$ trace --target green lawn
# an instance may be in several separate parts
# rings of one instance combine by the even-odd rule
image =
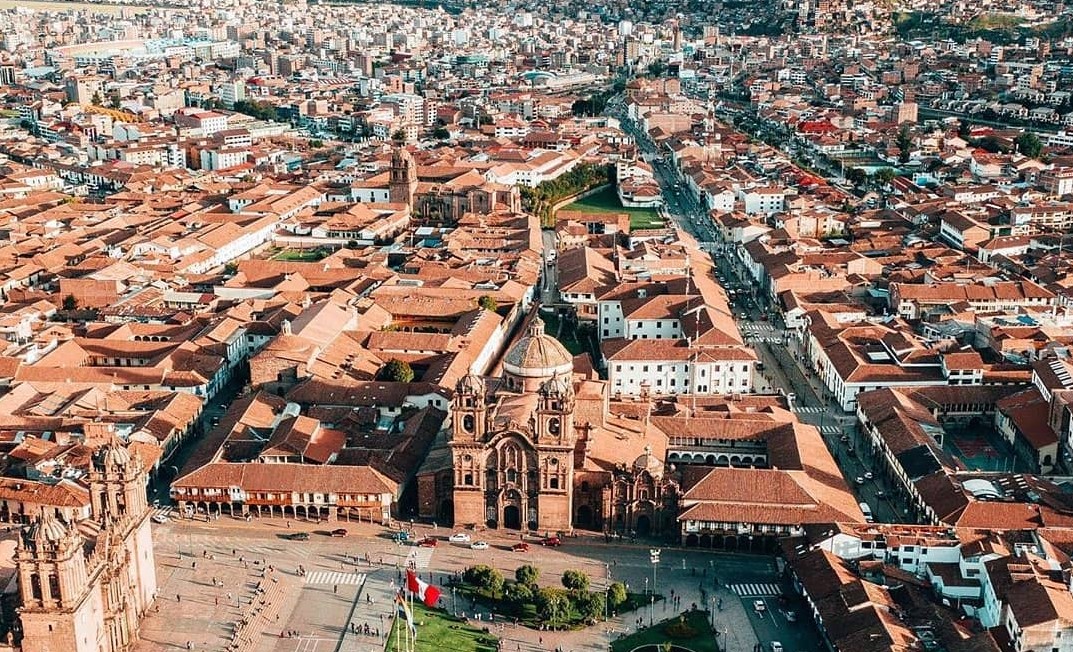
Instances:
[[[573,356],[591,352],[591,348],[589,343],[585,338],[585,332],[580,333],[583,339],[579,339],[577,329],[565,322],[560,330],[559,323],[561,319],[557,314],[548,314],[542,313],[541,316],[545,323],[545,332],[553,337],[557,336],[559,340]]]
[[[588,625],[578,611],[572,598],[563,620],[549,623],[538,616],[535,602],[529,602],[519,605],[503,599],[505,591],[493,596],[485,591],[469,585],[463,584],[458,586],[459,599],[471,600],[491,610],[495,613],[510,618],[517,618],[520,624],[534,629],[542,625],[550,625],[553,629],[566,630],[582,629]],[[617,614],[623,614],[641,608],[647,608],[652,600],[652,596],[632,593],[627,593],[627,601],[613,610]],[[663,600],[663,595],[657,594],[654,599],[657,603]],[[514,580],[508,580],[507,584],[513,584]],[[590,591],[590,593],[601,593],[598,591]]]
[[[655,209],[643,208],[626,208],[622,206],[614,189],[610,187],[565,206],[560,210],[581,211],[595,213],[626,213],[630,215],[630,226],[631,230],[663,227],[664,223]]]
[[[469,626],[464,621],[454,618],[442,611],[427,608],[419,602],[415,602],[413,615],[417,626],[417,634],[415,652],[496,652],[498,640],[496,637]],[[399,638],[398,649],[404,649],[405,622],[403,618],[396,618],[385,649],[390,652],[396,649],[396,639]]]
[[[612,652],[628,652],[644,645],[661,645],[667,642],[697,652],[718,652],[719,648],[709,622],[709,613],[705,611],[693,611],[684,615],[685,623],[694,634],[685,636],[680,633],[676,636],[671,636],[675,629],[669,627],[678,621],[679,617],[675,617],[658,623],[653,627],[647,628],[635,633],[612,642]]]

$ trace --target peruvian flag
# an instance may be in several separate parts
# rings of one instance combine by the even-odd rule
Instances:
[[[441,592],[438,588],[420,580],[413,571],[407,570],[407,590],[418,597],[427,607],[434,607],[439,599]]]

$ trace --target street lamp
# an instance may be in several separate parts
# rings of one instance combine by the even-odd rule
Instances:
[[[653,566],[653,573],[652,590],[654,596],[656,589],[656,570],[660,559],[661,549],[650,549],[650,560]]]

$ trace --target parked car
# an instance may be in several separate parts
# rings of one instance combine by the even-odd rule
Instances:
[[[875,496],[879,499],[883,499],[887,497],[887,493],[884,491],[880,490],[876,492]]]
[[[487,550],[489,547],[489,543],[482,541],[477,541],[470,544],[470,548],[474,550]]]
[[[868,471],[864,473],[864,478],[868,480],[872,480],[874,476],[872,472]]]
[[[771,647],[771,652],[783,652],[783,647],[780,641],[772,641],[770,645]]]
[[[856,484],[861,485],[865,484],[865,480],[862,476],[857,476],[855,480]]]
[[[168,522],[169,520],[167,516],[157,513],[159,514],[154,514],[151,518],[152,521],[159,524],[163,524]]]
[[[345,528],[338,528],[330,531],[330,536],[335,537],[346,537],[348,533]]]
[[[766,603],[761,599],[756,599],[753,604],[754,610],[758,615],[762,615],[766,610]]]
[[[795,611],[791,610],[787,610],[785,613],[786,620],[791,623],[797,622],[797,616]]]
[[[295,532],[284,535],[284,538],[291,540],[298,541],[305,541],[309,539],[310,535],[306,532]]]
[[[524,542],[520,542],[512,545],[512,552],[529,552],[529,544]]]
[[[448,540],[453,543],[467,543],[471,541],[471,536],[465,533],[459,532],[451,535]]]
[[[392,539],[397,542],[407,542],[410,538],[409,533],[405,531],[398,531],[392,534]]]
[[[561,539],[557,536],[553,536],[544,538],[540,541],[541,545],[549,547],[558,547],[562,545]]]
[[[417,542],[418,547],[428,547],[430,548],[438,546],[438,541],[432,537],[426,537]]]

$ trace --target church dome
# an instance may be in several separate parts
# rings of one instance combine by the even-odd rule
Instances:
[[[544,382],[540,389],[541,394],[548,396],[555,396],[564,398],[573,396],[573,387],[569,376],[558,375]]]
[[[485,385],[483,380],[480,376],[473,374],[468,374],[459,380],[456,389],[456,393],[472,395],[478,396],[483,398],[485,393]]]
[[[27,535],[28,539],[38,546],[46,545],[53,545],[63,540],[67,533],[64,524],[53,516],[49,515],[42,515],[31,527]]]
[[[651,453],[651,449],[646,447],[645,452],[634,461],[633,468],[636,472],[647,471],[653,477],[661,477],[663,473],[664,467],[662,461]]]
[[[544,322],[536,316],[532,321],[525,336],[519,339],[506,355],[503,363],[506,373],[523,378],[531,378],[550,379],[559,375],[569,375],[573,369],[573,359],[571,354],[557,339],[544,333]]]
[[[122,468],[130,464],[131,458],[129,451],[120,443],[113,441],[102,448],[98,453],[98,464],[101,469]]]

